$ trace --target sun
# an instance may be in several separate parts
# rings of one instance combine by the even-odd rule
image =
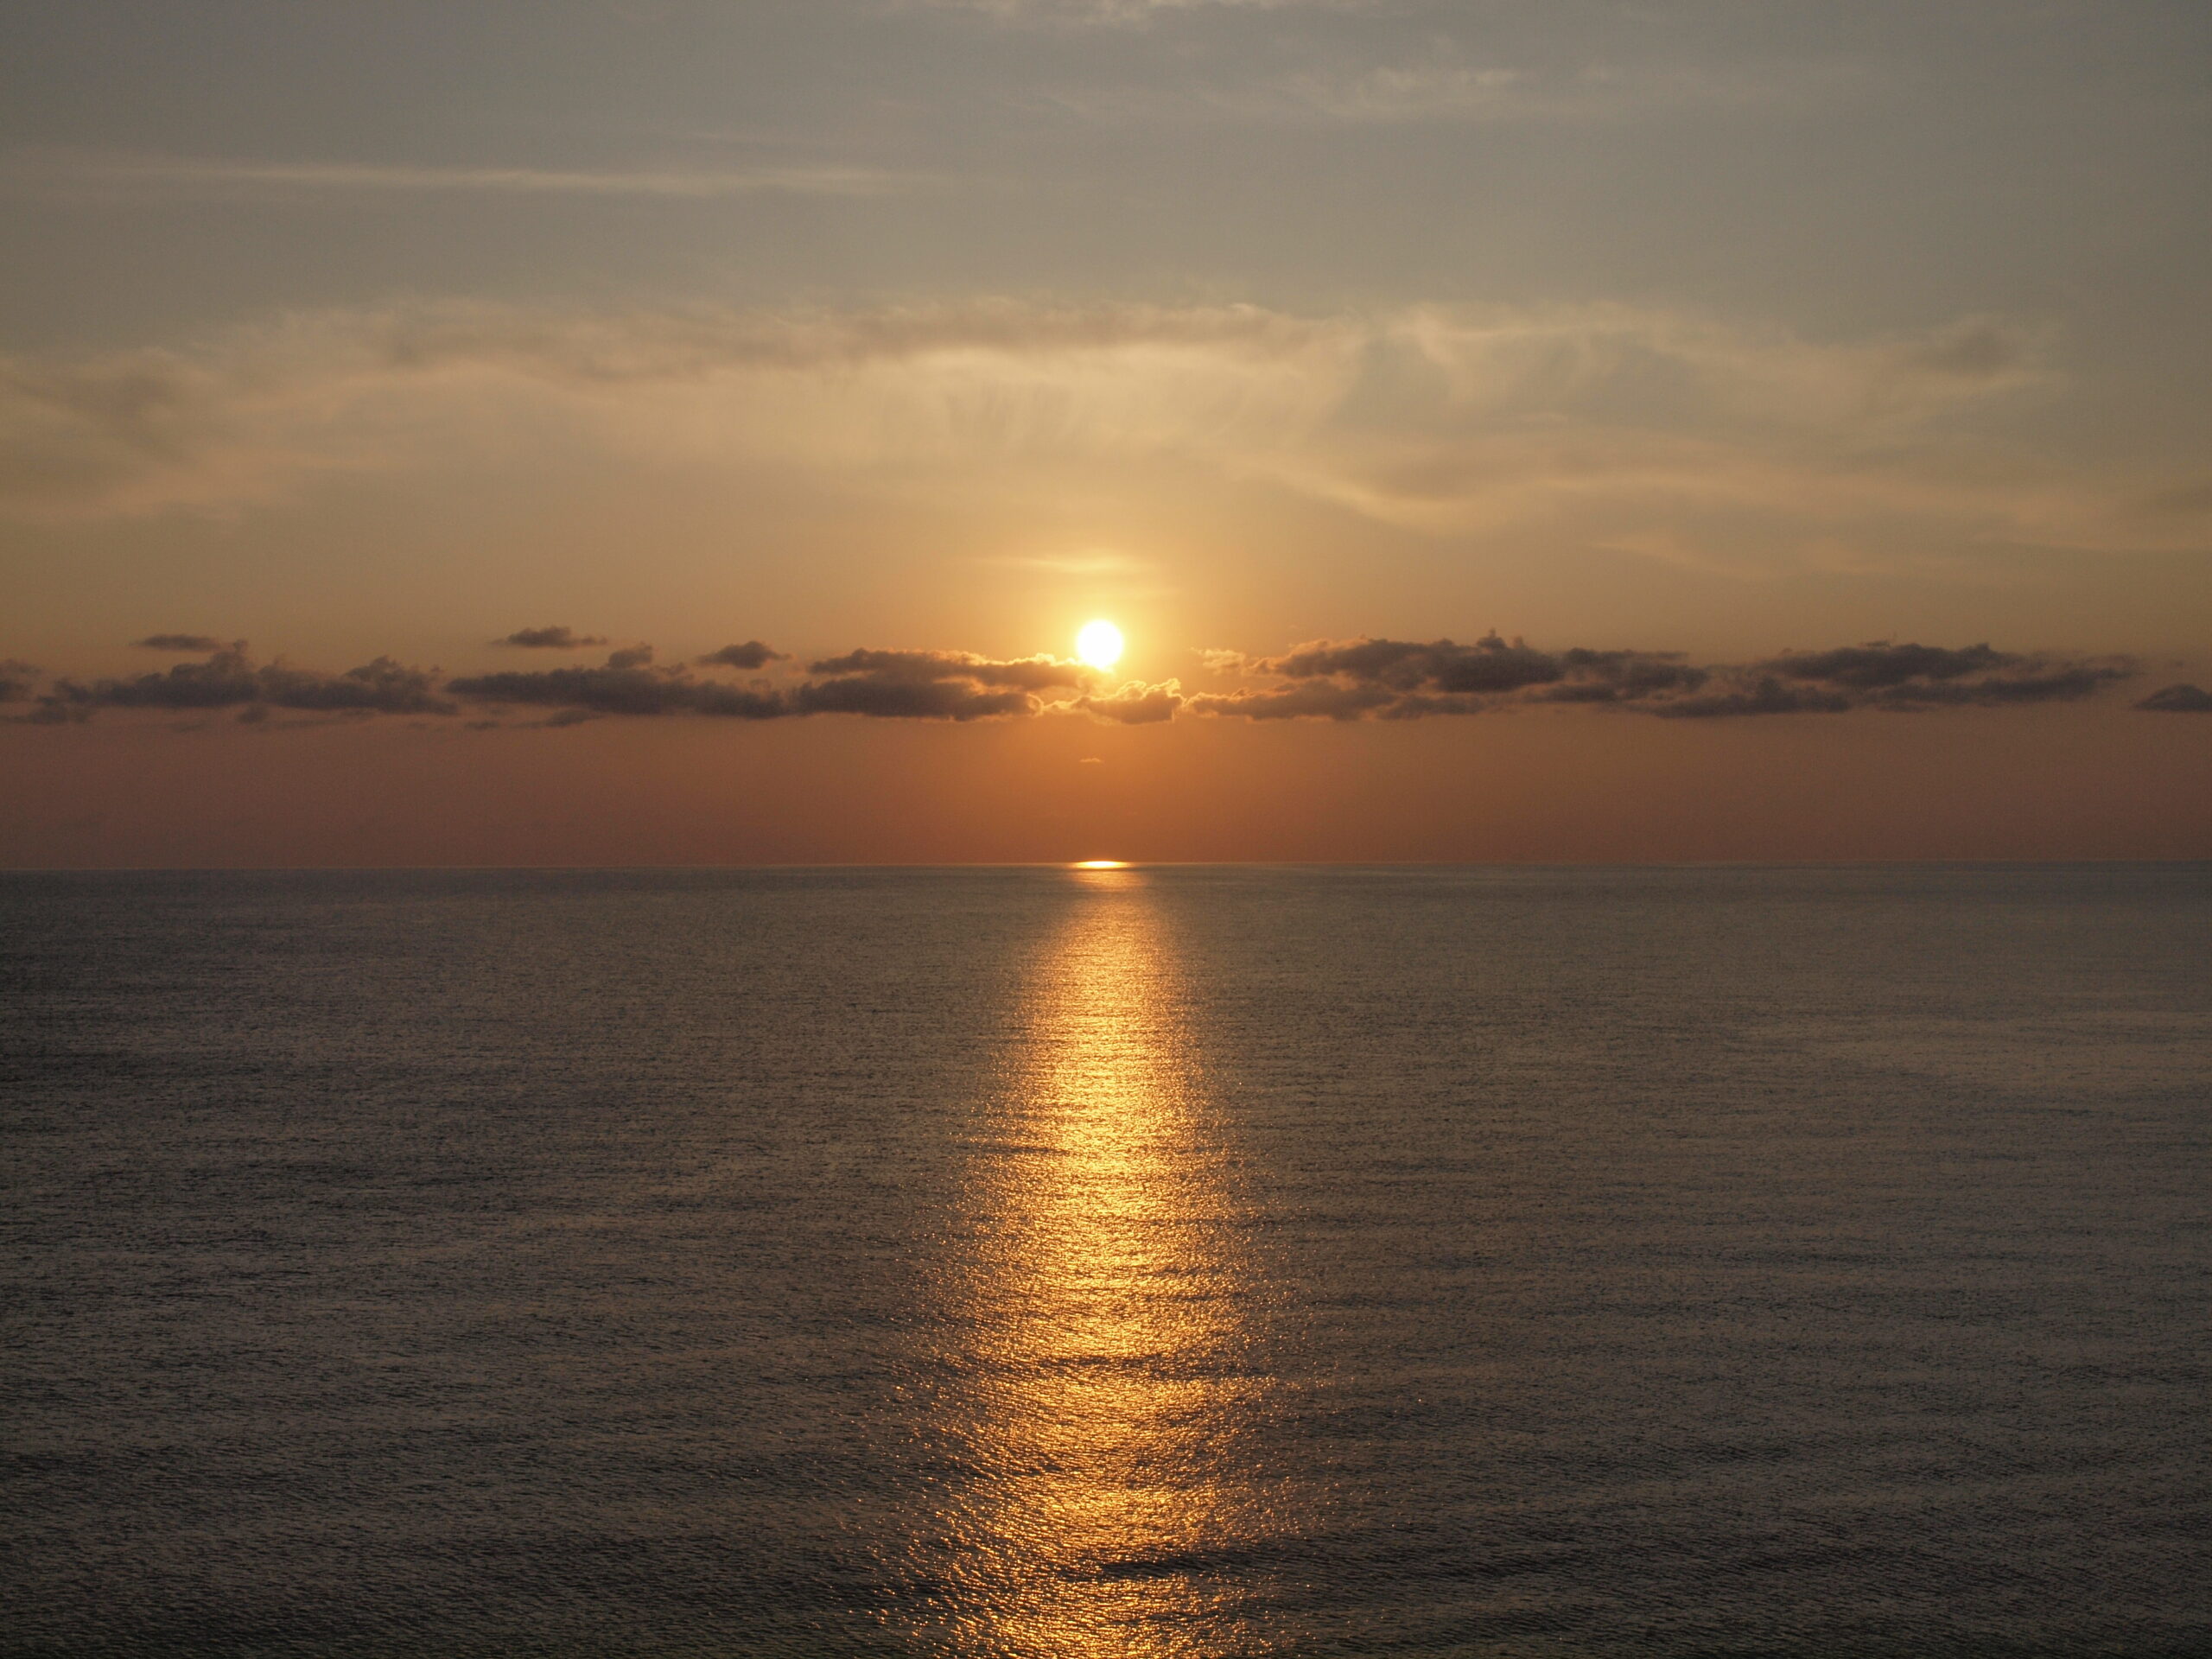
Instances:
[[[1102,670],[1111,670],[1120,658],[1124,650],[1124,638],[1119,628],[1109,620],[1095,620],[1085,624],[1078,632],[1076,640],[1077,657],[1086,664]]]

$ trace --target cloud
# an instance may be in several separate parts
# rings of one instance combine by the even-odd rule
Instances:
[[[0,157],[0,190],[44,196],[142,196],[149,193],[302,197],[341,194],[457,194],[631,198],[704,200],[749,195],[865,196],[912,188],[915,177],[875,169],[822,165],[704,169],[582,170],[475,165],[385,165],[353,162],[31,151]]]
[[[1510,644],[1493,633],[1465,647],[1446,639],[1426,645],[1367,638],[1345,644],[1313,643],[1281,658],[1260,659],[1250,665],[1254,671],[1298,679],[1332,677],[1373,683],[1402,691],[1421,689],[1448,692],[1503,692],[1560,679],[1564,672],[1557,659],[1531,650],[1517,639]]]
[[[1086,665],[1044,655],[1002,661],[963,652],[862,649],[809,664],[810,674],[830,677],[803,684],[792,694],[795,709],[801,713],[848,713],[880,717],[969,720],[995,716],[1034,715],[1043,708],[1035,692],[1087,685],[1096,676]]]
[[[1885,641],[1812,653],[1786,654],[1769,664],[1774,671],[1796,680],[1832,681],[1857,691],[1891,690],[1916,683],[1948,683],[1986,674],[2018,660],[1994,651],[1986,643],[1961,649],[1892,644]]]
[[[604,666],[503,672],[455,677],[444,689],[452,696],[475,702],[550,708],[582,714],[654,715],[683,713],[751,720],[779,718],[792,711],[781,692],[731,686],[722,682],[697,679],[682,666],[653,667],[650,646],[613,652]]]
[[[1565,703],[1632,702],[1664,694],[1693,690],[1704,683],[1707,671],[1684,664],[1678,653],[1576,649],[1552,654],[1491,633],[1467,645],[1446,639],[1426,643],[1371,639],[1311,642],[1278,658],[1247,658],[1234,653],[1211,652],[1209,662],[1218,670],[1292,682],[1287,685],[1201,697],[1192,702],[1202,712],[1268,719],[1316,717],[1345,720],[1372,716],[1393,718],[1484,712],[1502,698]]]
[[[930,683],[967,679],[983,685],[1018,687],[1027,691],[1084,685],[1095,677],[1095,671],[1082,663],[1041,654],[1026,658],[995,660],[963,652],[863,649],[809,664],[810,673],[864,676],[891,683]]]
[[[1445,60],[1380,65],[1351,72],[1309,73],[1256,88],[1242,101],[1249,114],[1294,118],[1304,116],[1350,124],[1608,121],[1701,108],[1752,108],[1803,103],[1819,90],[1819,78],[1785,66],[1770,66],[1761,75],[1726,74],[1693,66],[1589,67],[1567,73],[1542,73],[1517,67]]]
[[[1532,682],[1538,688],[1529,694],[1529,701],[1563,703],[1630,702],[1660,695],[1694,691],[1706,683],[1710,671],[1685,663],[1681,653],[1571,648],[1558,655],[1564,671],[1557,680]]]
[[[1578,648],[1548,652],[1492,633],[1469,645],[1371,639],[1311,642],[1280,657],[1255,658],[1228,652],[1209,653],[1211,667],[1277,683],[1195,696],[1187,704],[1197,713],[1255,719],[1397,719],[1479,714],[1541,704],[1607,706],[1675,718],[1714,718],[1772,714],[1842,713],[1862,708],[1908,711],[1950,707],[2013,705],[2077,700],[2137,671],[2126,658],[2088,659],[1999,652],[1985,644],[1957,649],[1883,641],[1812,653],[1787,653],[1745,665],[1697,665],[1676,652]]]
[[[898,9],[966,12],[988,16],[1001,22],[1071,25],[1141,24],[1171,13],[1206,10],[1275,10],[1292,7],[1325,10],[1364,10],[1373,0],[906,0]]]
[[[247,657],[243,642],[218,652],[205,663],[177,664],[163,673],[82,683],[64,678],[42,700],[52,718],[66,717],[102,708],[202,710],[253,706],[327,713],[442,715],[453,712],[454,704],[437,693],[435,671],[405,666],[385,656],[337,675],[295,667],[279,661],[257,666]]]
[[[979,565],[1038,571],[1070,577],[1089,577],[1138,573],[1151,570],[1150,563],[1109,552],[1060,556],[981,556],[969,562]]]
[[[2195,714],[2212,714],[2212,694],[2192,683],[2183,683],[2161,688],[2134,705],[2137,709],[2147,711]]]
[[[1260,720],[1321,718],[1344,721],[1361,719],[1399,701],[1395,694],[1378,687],[1326,681],[1315,681],[1266,690],[1200,694],[1189,699],[1187,706],[1195,713]]]
[[[282,499],[321,478],[444,466],[504,448],[518,433],[534,452],[550,424],[567,423],[582,442],[662,467],[757,465],[885,477],[947,476],[947,467],[1074,453],[1131,455],[1227,441],[1271,447],[1323,413],[1338,376],[1328,362],[1352,346],[1340,327],[1244,308],[1058,307],[992,302],[870,311],[774,314],[707,309],[594,314],[461,304],[296,316],[191,346],[55,360],[0,358],[0,507],[76,516],[231,508]]]
[[[949,720],[963,721],[988,717],[1030,715],[1037,711],[1037,699],[1020,690],[990,690],[966,681],[923,681],[889,679],[873,676],[857,676],[804,684],[793,694],[793,711],[804,714],[847,714],[883,718]]]
[[[1239,54],[1228,74],[1152,75],[1141,81],[1061,86],[1028,101],[1039,108],[1102,123],[1363,127],[1617,123],[1705,111],[1806,111],[1849,91],[1862,78],[1846,65],[1784,60],[1729,68],[1686,61],[1542,67],[1471,55],[1439,38],[1419,55],[1388,60],[1325,54],[1282,65],[1285,50]]]
[[[602,664],[441,677],[385,657],[340,674],[251,660],[242,642],[161,673],[91,681],[56,680],[24,718],[46,723],[84,719],[102,709],[194,711],[238,709],[251,720],[275,709],[340,716],[379,713],[452,716],[468,705],[545,709],[551,726],[605,716],[700,716],[756,721],[831,715],[950,721],[1072,715],[1127,726],[1166,722],[1183,714],[1253,720],[1406,720],[1584,706],[1679,719],[2021,706],[2082,700],[2138,672],[2131,660],[1881,641],[1821,652],[1790,652],[1744,664],[1695,664],[1679,652],[1540,648],[1491,632],[1468,644],[1370,638],[1312,641],[1273,657],[1207,652],[1205,666],[1228,688],[1188,692],[1179,679],[1103,685],[1096,670],[1046,654],[1002,659],[961,651],[864,648],[810,662],[801,673],[738,683],[696,675],[690,665],[658,665],[648,644],[611,651]],[[755,640],[713,653],[700,663],[751,669],[787,658]],[[2205,712],[2212,699],[2193,686],[2172,686],[2135,705],[2145,709]],[[0,702],[34,696],[39,672],[12,661],[0,665]]]
[[[448,694],[473,702],[554,708],[592,714],[639,715],[690,714],[756,720],[827,714],[848,714],[880,718],[964,721],[1039,713],[1038,690],[1084,686],[1092,676],[1084,665],[1045,656],[1002,661],[962,652],[862,649],[809,664],[809,678],[782,687],[761,681],[746,688],[696,677],[684,665],[654,666],[652,647],[641,645],[613,652],[603,666],[461,677],[446,683]],[[752,668],[779,657],[756,641],[715,653],[703,661]]]
[[[729,645],[696,659],[700,665],[725,665],[747,671],[757,671],[772,661],[784,660],[786,654],[776,652],[760,641],[755,639],[739,644]]]
[[[224,649],[226,642],[211,636],[196,634],[171,632],[151,634],[132,642],[134,646],[162,652],[189,653],[213,652]]]
[[[540,649],[575,650],[605,645],[609,642],[602,636],[577,634],[567,626],[550,625],[546,626],[521,628],[493,643],[515,647]]]
[[[64,519],[235,510],[292,499],[322,480],[519,465],[556,441],[614,467],[772,472],[784,488],[966,505],[1076,480],[1131,488],[1159,472],[1278,493],[1461,546],[1581,545],[1750,575],[1793,563],[1868,569],[1985,548],[2194,548],[2194,521],[2141,512],[2150,480],[2094,474],[2000,442],[1993,425],[2008,407],[2059,386],[2036,327],[1979,316],[1917,333],[1834,341],[1637,307],[1417,307],[1307,316],[1247,306],[1059,305],[997,302],[855,310],[575,310],[453,304],[302,315],[174,348],[0,361],[0,511]]]
[[[1665,718],[1699,719],[1810,713],[1843,714],[1854,706],[1849,696],[1835,690],[1806,685],[1787,685],[1775,675],[1732,675],[1710,690],[1649,706],[1648,711]]]
[[[1170,721],[1188,702],[1179,680],[1171,679],[1154,684],[1132,680],[1108,693],[1090,694],[1047,706],[1052,712],[1081,712],[1105,721],[1127,725],[1151,724]]]
[[[1854,703],[1895,709],[2076,701],[2139,671],[2133,663],[2124,658],[2072,659],[2041,653],[2006,653],[1981,644],[1957,650],[1884,641],[1815,653],[1789,653],[1755,665],[1747,672],[1832,689]]]

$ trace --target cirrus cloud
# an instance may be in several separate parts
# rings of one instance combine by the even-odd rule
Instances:
[[[0,156],[0,192],[61,200],[175,195],[311,199],[335,194],[483,194],[709,200],[753,195],[860,196],[887,194],[919,182],[914,177],[874,169],[823,165],[706,169],[562,169],[485,164],[402,165],[352,162],[38,150]]]
[[[588,312],[450,304],[302,315],[169,349],[0,360],[0,512],[68,519],[253,508],[362,474],[487,466],[537,453],[553,429],[620,467],[757,468],[836,498],[980,501],[1076,475],[1109,484],[1152,467],[1269,490],[1459,544],[1533,537],[1747,572],[1795,560],[1893,562],[1919,550],[2044,545],[2112,550],[2196,545],[2194,518],[2142,512],[2158,480],[2074,468],[1999,436],[2006,408],[2063,389],[2038,330],[1998,317],[1970,317],[1916,334],[1815,342],[1782,330],[1630,307],[1416,307],[1308,316],[1248,306],[1060,305],[998,301],[955,305],[770,313],[706,308]]]

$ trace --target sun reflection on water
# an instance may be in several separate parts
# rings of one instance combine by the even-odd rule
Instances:
[[[1077,869],[1084,893],[1027,1016],[1027,1054],[1010,1094],[1001,1150],[982,1205],[977,1273],[969,1287],[975,1484],[951,1516],[948,1632],[958,1650],[1028,1656],[1159,1656],[1212,1652],[1236,1624],[1234,1587],[1220,1569],[1265,1528],[1267,1501],[1238,1456],[1238,1442],[1264,1391],[1248,1324],[1250,1288],[1224,1153],[1211,1130],[1184,1021],[1184,997],[1142,871]]]

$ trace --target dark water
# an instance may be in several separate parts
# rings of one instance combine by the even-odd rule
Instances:
[[[2212,868],[895,872],[0,876],[0,1103],[5,1103],[0,1654],[22,1655],[1900,1655],[2212,1653]]]

